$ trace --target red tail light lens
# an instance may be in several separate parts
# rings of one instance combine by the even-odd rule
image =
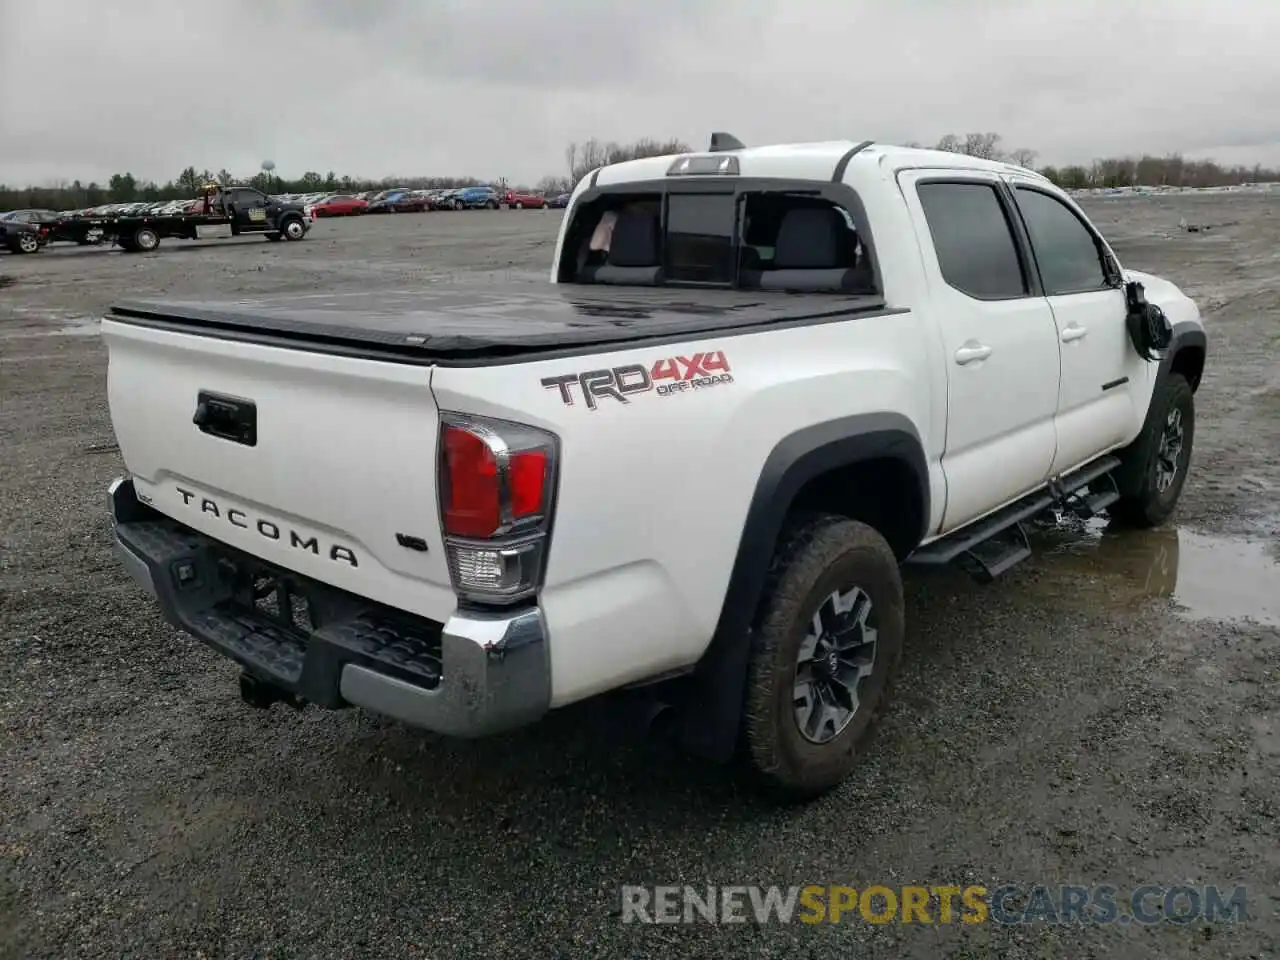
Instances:
[[[488,603],[506,604],[518,602],[536,593],[542,581],[554,499],[558,444],[556,437],[542,430],[517,423],[442,413],[438,488],[446,553],[453,584],[458,597]]]
[[[445,421],[442,425],[441,455],[441,511],[445,535],[458,537],[487,538],[526,529],[546,514],[549,504],[554,445],[554,438],[540,431],[514,424]]]
[[[451,536],[487,538],[501,527],[501,501],[497,458],[484,437],[458,426],[445,425],[443,438],[444,484],[441,494],[444,532]]]
[[[509,466],[510,487],[513,518],[517,520],[539,515],[544,511],[549,459],[546,452],[538,450],[511,454]]]

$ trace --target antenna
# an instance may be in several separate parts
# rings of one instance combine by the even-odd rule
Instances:
[[[722,152],[736,150],[746,149],[745,144],[729,133],[723,132],[713,132],[710,141],[709,152]]]

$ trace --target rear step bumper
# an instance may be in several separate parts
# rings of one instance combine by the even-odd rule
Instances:
[[[394,610],[265,563],[180,524],[138,501],[131,479],[119,478],[108,487],[115,546],[129,574],[156,599],[168,621],[241,665],[252,677],[327,709],[356,705],[418,727],[461,738],[483,736],[532,723],[548,710],[551,692],[548,643],[543,615],[536,606],[501,615],[457,611],[444,625]]]

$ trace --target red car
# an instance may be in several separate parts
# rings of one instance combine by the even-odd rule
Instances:
[[[503,201],[509,209],[521,209],[526,208],[539,209],[545,207],[547,203],[546,198],[538,194],[522,193],[508,190]]]
[[[314,217],[352,216],[366,213],[368,209],[368,202],[362,199],[347,195],[335,195],[313,205],[312,210]]]

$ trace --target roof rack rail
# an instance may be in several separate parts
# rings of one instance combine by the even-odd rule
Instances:
[[[745,144],[729,133],[721,132],[713,132],[710,141],[709,152],[722,152],[736,150],[746,149]]]

